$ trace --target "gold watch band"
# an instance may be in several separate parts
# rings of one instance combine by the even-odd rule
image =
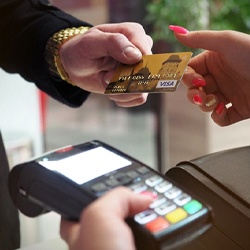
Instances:
[[[70,79],[61,62],[59,52],[62,45],[70,39],[79,34],[83,34],[84,33],[90,29],[90,27],[89,27],[82,26],[77,28],[75,27],[64,29],[58,32],[57,32],[52,36],[51,36],[46,45],[45,56],[45,58],[49,66],[49,69],[52,75],[59,77],[63,80],[68,82],[69,83],[74,86],[76,86]]]

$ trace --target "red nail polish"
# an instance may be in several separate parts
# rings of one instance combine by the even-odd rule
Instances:
[[[221,114],[223,112],[224,108],[224,104],[222,102],[220,103],[219,103],[215,109],[215,111],[217,114]]]
[[[206,84],[205,80],[199,78],[197,79],[198,78],[192,80],[192,84],[197,87],[202,87],[206,85]]]
[[[179,34],[187,34],[189,32],[186,28],[179,26],[173,25],[169,25],[169,29],[174,31],[175,32]]]
[[[202,105],[203,102],[201,97],[198,95],[194,95],[193,98],[193,102],[197,105]]]

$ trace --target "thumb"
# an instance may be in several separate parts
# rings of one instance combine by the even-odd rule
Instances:
[[[107,54],[117,61],[126,64],[132,64],[136,63],[140,61],[142,57],[142,54],[140,50],[131,43],[125,35],[116,33],[106,33],[105,36],[107,36],[106,42],[107,46],[106,45],[107,50]]]
[[[70,40],[72,43],[73,39],[74,39],[78,46],[74,46],[75,52],[79,58],[79,52],[83,58],[87,56],[88,58],[93,59],[101,59],[106,57],[110,57],[119,62],[126,64],[133,64],[138,62],[141,60],[142,54],[140,50],[132,43],[128,39],[124,34],[118,33],[104,32],[96,28],[90,28],[89,31],[82,35],[77,36]]]
[[[154,200],[154,197],[150,196],[150,194],[147,195],[137,194],[125,187],[118,187],[114,189],[105,194],[105,195],[98,199],[99,203],[99,205],[102,205],[103,209],[105,209],[111,213],[119,215],[119,217],[125,218],[129,216],[131,216],[144,210],[148,208],[149,204]]]

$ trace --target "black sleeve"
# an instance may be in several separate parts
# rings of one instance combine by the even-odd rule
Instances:
[[[34,82],[38,88],[59,101],[73,107],[79,107],[85,100],[89,93],[71,85],[59,79],[55,79],[50,75],[44,55],[46,44],[50,36],[62,29],[70,27],[91,26],[91,25],[77,19],[53,6],[46,0],[0,0],[0,7],[0,67],[10,73],[19,73],[25,79],[30,82]]]
[[[0,212],[0,249],[16,249],[20,247],[20,227],[19,220],[18,211],[17,207],[13,204],[8,188],[8,184],[9,166],[7,157],[0,130],[0,163],[1,161],[0,168]]]

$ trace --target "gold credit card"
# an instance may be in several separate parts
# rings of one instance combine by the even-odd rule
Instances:
[[[192,55],[192,52],[181,52],[179,53],[166,53],[162,54],[146,55],[142,56],[141,61],[134,65],[130,65],[120,64],[115,72],[113,77],[105,90],[105,94],[137,93],[154,93],[175,91],[177,88],[181,80],[185,70]]]

